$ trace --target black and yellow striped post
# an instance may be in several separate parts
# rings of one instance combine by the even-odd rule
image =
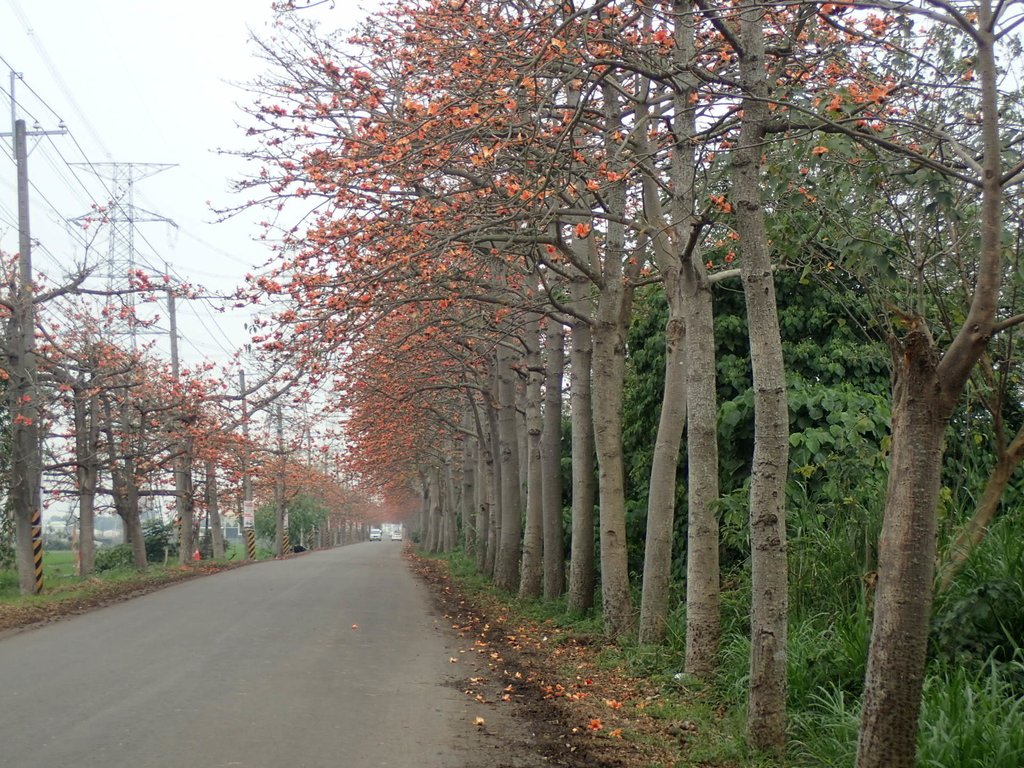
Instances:
[[[289,533],[287,525],[283,529],[282,546],[282,550],[281,554],[284,555],[289,554],[291,550]]]
[[[246,527],[244,530],[244,535],[246,552],[248,560],[256,560],[256,536],[254,528],[250,527]]]
[[[31,523],[31,530],[34,572],[34,594],[40,594],[43,590],[43,568],[42,523],[41,509],[37,507],[33,511]]]

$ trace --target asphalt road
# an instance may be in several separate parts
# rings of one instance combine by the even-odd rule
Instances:
[[[443,768],[477,765],[484,738],[473,723],[476,704],[452,683],[467,672],[449,659],[461,658],[447,621],[432,610],[427,588],[415,579],[400,556],[400,543],[384,542],[359,544],[246,567],[178,584],[151,594],[67,620],[0,639],[0,768],[120,767],[131,768],[267,768],[285,766],[296,768]]]

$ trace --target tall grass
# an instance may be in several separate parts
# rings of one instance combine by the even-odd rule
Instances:
[[[926,672],[919,728],[918,768],[1024,768],[1024,649],[1024,551],[1024,515],[1008,515],[993,525],[986,539],[969,560],[951,591],[936,601],[930,660]],[[854,765],[863,686],[871,631],[872,590],[879,509],[869,500],[844,499],[840,508],[826,509],[806,498],[794,506],[790,530],[790,614],[788,660],[789,743],[784,764],[795,768]],[[703,738],[689,747],[684,765],[756,766],[763,757],[751,754],[744,743],[750,645],[750,576],[747,564],[740,563],[723,575],[721,598],[722,631],[717,678],[704,684],[681,673],[685,651],[685,614],[681,584],[675,585],[677,610],[669,617],[667,642],[659,647],[625,643],[606,647],[600,662],[661,685],[662,694],[652,716],[696,722]],[[510,599],[516,610],[569,627],[581,617],[560,616],[565,601],[529,602]],[[456,575],[473,588],[487,588],[468,559],[451,561]],[[573,627],[588,632],[600,632],[599,615]]]
[[[8,597],[12,598],[16,597],[20,594],[19,589],[18,576],[16,571],[12,570],[0,570],[0,598],[4,598]]]
[[[1024,700],[1015,685],[1024,672],[1024,653],[1019,652],[1017,658],[1008,664],[1001,664],[992,659],[979,674],[961,666],[941,670],[926,679],[920,725],[918,763],[921,768],[1021,768],[1024,764]]]

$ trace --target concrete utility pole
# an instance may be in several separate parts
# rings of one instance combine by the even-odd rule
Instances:
[[[256,542],[254,526],[254,507],[251,476],[249,470],[250,457],[249,440],[249,430],[244,370],[239,370],[239,388],[241,400],[243,444],[241,458],[243,499],[241,527],[243,531],[245,560],[254,560],[256,556]]]
[[[24,594],[36,594],[42,591],[41,510],[40,506],[41,460],[38,423],[39,413],[38,401],[39,397],[34,338],[35,319],[28,188],[26,127],[24,120],[16,120],[14,132],[17,173],[19,240],[18,281],[14,298],[14,309],[8,322],[7,354],[9,365],[8,395],[12,427],[11,461],[12,469],[11,497],[16,524],[16,545],[20,592]]]
[[[22,594],[39,594],[43,588],[41,496],[42,464],[39,425],[39,393],[34,339],[35,325],[34,288],[31,249],[27,137],[67,133],[63,123],[57,131],[27,130],[25,121],[16,119],[15,107],[12,102],[12,134],[0,134],[13,137],[17,174],[19,243],[18,275],[12,292],[13,310],[8,321],[6,346],[3,351],[9,377],[7,392],[12,428],[10,495],[15,518],[16,550],[20,590]],[[11,78],[13,103],[13,87],[16,75],[12,71]]]
[[[275,487],[276,517],[275,551],[278,556],[286,554],[288,546],[287,517],[285,494],[285,481],[286,459],[284,441],[282,408],[279,404],[276,409],[277,441],[278,465]]]

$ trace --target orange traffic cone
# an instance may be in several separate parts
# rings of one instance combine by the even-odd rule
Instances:
[[[193,554],[193,561],[200,561],[201,557],[200,552],[198,548],[196,548]]]

